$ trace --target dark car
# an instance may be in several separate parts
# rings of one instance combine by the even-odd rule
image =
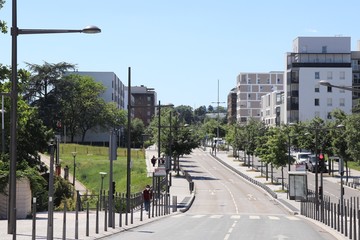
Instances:
[[[316,171],[316,164],[318,168],[318,172],[320,172],[327,173],[327,169],[326,164],[324,160],[322,161],[318,161],[318,163],[317,164],[318,157],[315,156],[317,155],[309,155],[306,161],[306,169],[307,169],[313,173],[317,172]]]

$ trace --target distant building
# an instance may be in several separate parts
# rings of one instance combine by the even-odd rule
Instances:
[[[284,115],[285,109],[284,92],[282,91],[273,91],[275,92],[268,93],[265,95],[261,97],[261,121],[267,125],[268,126],[278,126],[285,122]]]
[[[350,37],[298,37],[293,42],[293,52],[287,53],[286,60],[286,71],[285,78],[286,80],[285,103],[287,111],[285,116],[286,122],[295,122],[311,120],[315,117],[319,117],[325,120],[331,119],[331,112],[335,109],[341,109],[347,114],[351,113],[352,103],[352,92],[330,87],[320,86],[319,81],[324,79],[334,85],[347,86],[351,86],[353,76],[351,62],[352,55]]]
[[[240,73],[237,77],[237,85],[236,89],[237,97],[237,110],[236,119],[238,123],[245,123],[251,118],[259,120],[261,119],[261,97],[268,93],[278,90],[280,91],[283,90],[283,77],[284,73],[279,71],[273,71],[268,73]]]
[[[134,108],[133,107],[134,118],[138,118],[142,120],[145,126],[149,125],[155,113],[156,103],[157,99],[157,95],[153,88],[148,88],[142,85],[141,86],[137,86],[131,87],[131,95],[133,96],[134,100],[133,104]]]
[[[231,124],[236,123],[236,109],[237,103],[236,105],[237,99],[237,97],[236,88],[233,88],[229,93],[227,97],[227,116],[228,124]]]

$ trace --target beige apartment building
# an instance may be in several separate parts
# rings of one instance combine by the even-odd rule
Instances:
[[[236,118],[238,123],[246,123],[250,117],[261,121],[261,97],[268,93],[275,91],[282,91],[283,89],[284,71],[272,71],[268,73],[240,73],[237,77],[237,84],[236,88],[237,98],[237,105]]]

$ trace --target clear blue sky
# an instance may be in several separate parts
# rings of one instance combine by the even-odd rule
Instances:
[[[19,67],[25,67],[24,62],[41,64],[45,61],[51,63],[66,62],[77,64],[79,71],[113,71],[127,85],[127,68],[132,67],[132,85],[142,85],[155,88],[162,104],[188,105],[195,107],[213,105],[218,99],[218,79],[220,87],[219,101],[226,102],[227,94],[236,84],[236,76],[241,72],[264,72],[284,70],[285,64],[285,52],[292,52],[292,41],[299,36],[332,36],[339,35],[352,37],[352,50],[357,50],[357,42],[360,38],[358,19],[360,7],[360,2],[356,0],[339,1],[332,0],[302,1],[280,0],[271,1],[263,0],[242,1],[238,0],[152,0],[106,0],[100,1],[78,0],[63,0],[59,1],[41,0],[34,1],[18,0],[18,28],[81,29],[87,25],[96,25],[102,29],[102,33],[94,35],[77,34],[29,35],[18,36],[18,59]],[[11,36],[7,35],[0,35],[0,64],[11,65]],[[0,19],[5,20],[11,27],[11,1],[7,0],[3,9],[0,10]]]

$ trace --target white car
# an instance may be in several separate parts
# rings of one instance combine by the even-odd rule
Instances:
[[[311,153],[309,152],[297,152],[294,157],[297,164],[301,164],[305,163],[309,155],[311,155]]]

